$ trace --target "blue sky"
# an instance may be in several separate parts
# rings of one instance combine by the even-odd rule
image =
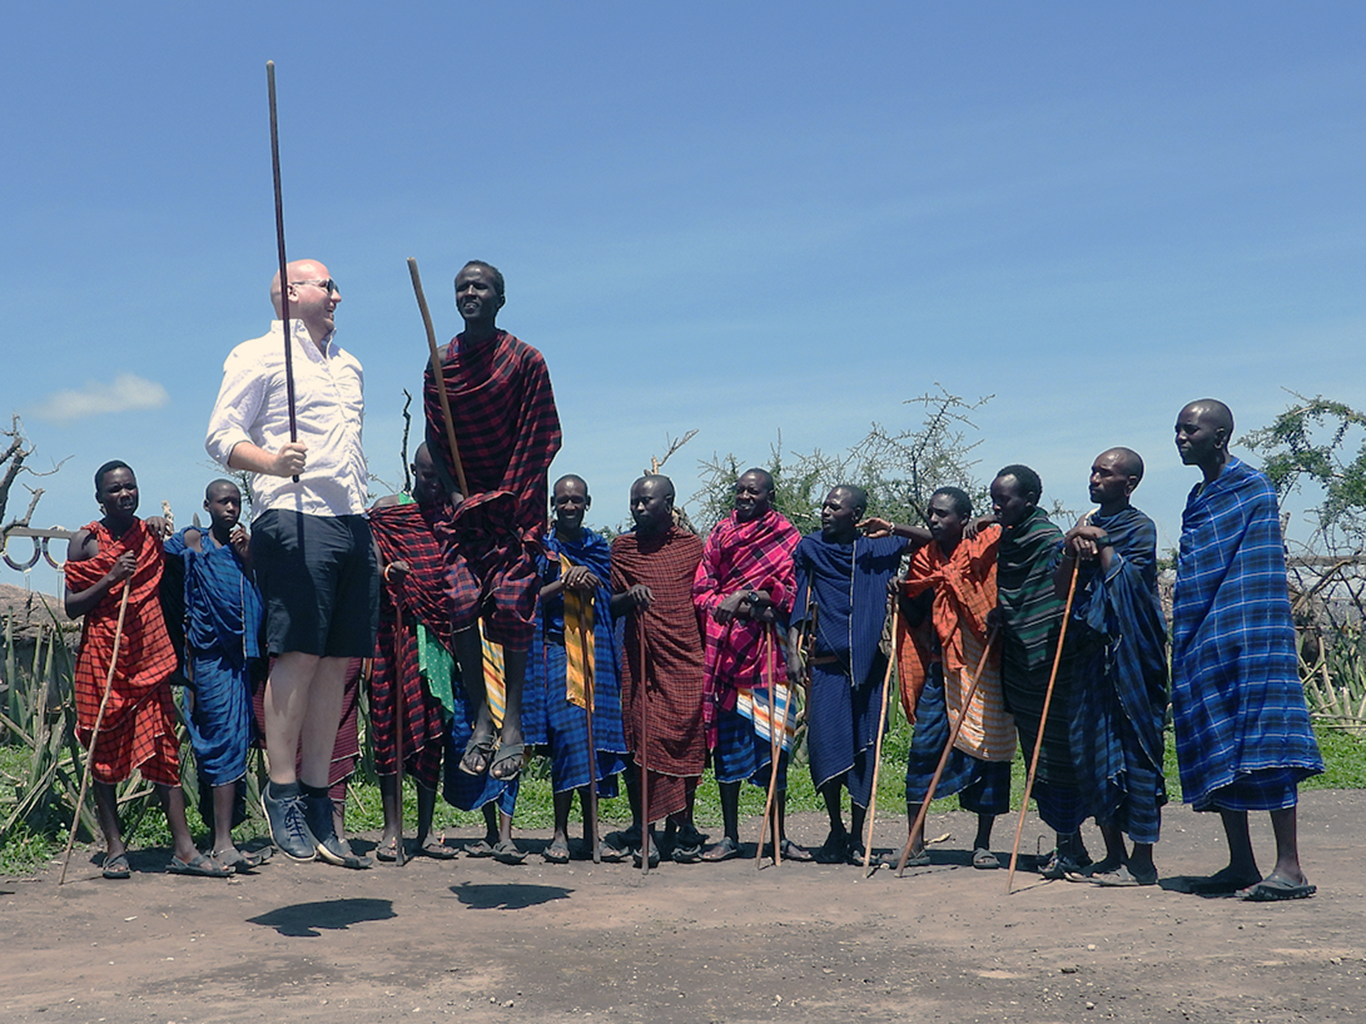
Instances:
[[[1366,8],[1358,3],[946,4],[547,3],[109,4],[58,2],[7,7],[0,36],[3,238],[0,247],[0,412],[20,412],[43,462],[72,456],[47,487],[36,521],[76,527],[95,516],[90,472],[111,456],[136,467],[149,513],[166,497],[186,523],[211,476],[201,442],[226,352],[266,329],[275,252],[264,62],[277,61],[288,252],[324,260],[342,287],[338,340],[366,364],[366,441],[373,472],[397,480],[402,388],[417,389],[426,348],[404,261],[418,258],[441,338],[458,331],[449,280],[468,257],[496,262],[509,279],[502,324],[547,355],[566,438],[554,470],[585,475],[597,498],[590,522],[623,521],[628,484],[671,435],[701,431],[668,467],[688,495],[699,457],[728,452],[760,462],[778,434],[789,451],[837,450],[860,439],[871,421],[907,427],[915,411],[900,403],[940,384],[961,396],[996,395],[978,416],[982,476],[1014,460],[1035,465],[1050,496],[1082,508],[1090,458],[1113,443],[1138,448],[1150,466],[1138,499],[1173,544],[1193,472],[1180,466],[1170,440],[1176,411],[1205,394],[1227,400],[1244,429],[1264,424],[1290,401],[1282,387],[1362,405],[1366,205]]]

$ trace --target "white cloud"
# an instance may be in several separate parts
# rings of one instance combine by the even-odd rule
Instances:
[[[33,414],[39,418],[58,421],[70,421],[100,414],[121,412],[130,410],[159,408],[169,402],[169,393],[160,383],[144,379],[133,374],[121,374],[111,383],[91,381],[79,389],[64,389],[53,393],[40,404]]]

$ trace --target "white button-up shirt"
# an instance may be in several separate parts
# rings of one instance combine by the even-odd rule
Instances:
[[[290,477],[251,474],[254,517],[271,508],[329,517],[365,513],[368,477],[362,445],[363,409],[363,372],[360,362],[335,344],[335,332],[327,338],[324,352],[312,340],[303,321],[291,319],[297,436],[307,447],[305,468],[297,484]],[[222,384],[209,423],[205,449],[218,462],[227,467],[234,446],[246,440],[272,453],[290,441],[286,380],[281,321],[275,320],[268,335],[239,344],[225,360]]]

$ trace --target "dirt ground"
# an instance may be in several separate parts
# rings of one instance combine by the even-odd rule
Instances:
[[[1218,817],[1169,807],[1157,856],[1165,887],[1108,890],[1017,872],[1015,894],[1006,895],[1006,873],[966,866],[974,821],[961,813],[932,816],[926,834],[953,837],[933,847],[935,864],[898,878],[887,868],[866,879],[858,867],[791,864],[757,871],[749,858],[717,865],[665,865],[646,876],[626,865],[545,865],[534,854],[519,868],[466,857],[449,863],[423,859],[361,872],[275,860],[253,875],[224,882],[166,876],[166,850],[135,853],[130,882],[100,880],[91,854],[79,855],[60,890],[55,866],[41,877],[3,880],[4,961],[0,1012],[7,1021],[82,1022],[396,1021],[401,1020],[669,1022],[824,1021],[1341,1021],[1366,1016],[1366,791],[1304,793],[1300,818],[1302,857],[1319,895],[1289,904],[1260,904],[1182,894],[1178,876],[1203,875],[1224,863]],[[795,838],[815,844],[824,837],[823,820],[804,814],[789,826]],[[889,817],[877,828],[880,847],[899,845],[905,817]],[[995,845],[1005,861],[1015,823],[999,821]],[[1032,816],[1021,849],[1033,853],[1044,832]],[[1265,815],[1253,834],[1259,851],[1271,850]],[[549,836],[531,832],[518,840],[538,851]],[[758,822],[745,826],[752,846]]]

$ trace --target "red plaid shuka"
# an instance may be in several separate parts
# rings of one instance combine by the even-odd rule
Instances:
[[[74,673],[78,738],[88,749],[107,678],[123,589],[131,587],[110,695],[96,746],[90,755],[95,780],[110,784],[123,781],[137,768],[148,781],[174,786],[180,783],[174,706],[168,679],[176,667],[176,655],[165,626],[159,596],[164,558],[162,544],[139,518],[118,540],[98,521],[84,527],[97,539],[98,551],[93,557],[65,564],[67,590],[80,593],[97,583],[126,549],[135,553],[138,566],[130,579],[117,584],[84,616],[81,645]]]
[[[445,733],[441,702],[431,694],[419,671],[415,623],[421,622],[447,650],[451,650],[451,607],[442,548],[433,531],[436,520],[450,511],[444,504],[423,505],[411,501],[375,507],[369,511],[370,526],[384,566],[403,559],[412,569],[402,583],[385,583],[382,590],[379,629],[370,687],[370,709],[376,770],[384,776],[396,773],[395,678],[402,680],[405,714],[403,749],[406,769],[427,789],[437,789]],[[396,604],[404,611],[404,628],[396,641]]]
[[[706,748],[702,714],[704,683],[702,633],[692,595],[692,581],[702,554],[702,543],[693,535],[673,525],[665,535],[642,539],[634,533],[621,534],[611,542],[612,593],[620,593],[639,583],[650,587],[655,600],[646,612],[633,611],[626,615],[622,680],[622,702],[626,740],[638,765],[641,761],[640,725],[641,631],[643,624],[648,671],[646,711],[649,742],[645,762],[649,770],[650,804],[647,817],[653,822],[686,808],[686,780],[700,777],[705,766]]]
[[[487,618],[486,636],[515,650],[529,648],[533,629],[535,598],[540,585],[533,562],[546,527],[547,471],[561,444],[561,432],[549,375],[540,352],[501,329],[490,342],[467,349],[459,335],[447,346],[442,358],[442,384],[449,398],[455,433],[470,492],[448,522],[440,525],[438,535],[446,545],[455,629],[470,627],[482,612]],[[453,480],[457,479],[436,383],[429,363],[424,373],[424,405],[428,448]]]
[[[709,746],[714,746],[718,711],[735,709],[738,689],[758,686],[762,671],[765,624],[749,619],[734,619],[725,625],[714,620],[711,612],[733,593],[752,590],[765,590],[781,613],[779,627],[784,627],[796,590],[794,551],[801,538],[800,532],[783,516],[772,509],[753,521],[741,522],[734,513],[717,524],[709,534],[694,579],[692,591],[706,634],[705,670],[706,696],[704,707]],[[785,683],[786,671],[782,657],[777,659],[776,679]]]

